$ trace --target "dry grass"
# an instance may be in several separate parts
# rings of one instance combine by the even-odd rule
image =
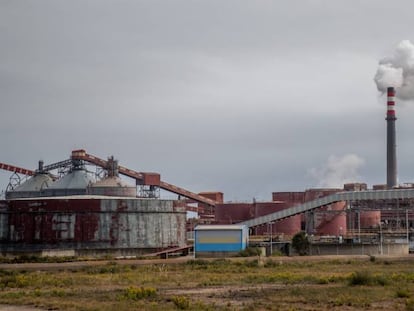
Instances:
[[[0,270],[0,304],[29,305],[51,310],[82,310],[86,311],[99,310],[208,310],[396,310],[414,310],[414,278],[413,261],[409,259],[391,262],[382,260],[337,260],[310,262],[304,256],[300,262],[284,262],[279,259],[268,260],[261,264],[255,259],[248,259],[240,261],[214,260],[216,261],[191,260],[186,263],[172,264],[126,265],[115,262],[89,267],[72,268],[59,271],[22,271]]]

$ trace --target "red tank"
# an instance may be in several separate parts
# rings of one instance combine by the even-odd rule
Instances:
[[[365,211],[360,211],[359,219],[360,223],[360,228],[363,229],[367,229],[376,228],[378,227],[381,220],[381,211],[376,210],[370,211]],[[353,211],[349,214],[350,219],[347,222],[351,224],[353,230],[354,229],[358,228],[358,217],[357,212]]]
[[[337,236],[346,234],[347,230],[346,221],[346,212],[339,212],[346,209],[346,202],[337,202],[324,207],[319,208],[314,211],[314,217],[313,221],[315,234],[320,235],[333,235]],[[306,202],[314,200],[320,198],[342,191],[342,189],[329,188],[327,189],[310,189],[305,191],[304,200]]]
[[[346,234],[347,232],[346,220],[347,220],[345,208],[346,208],[346,202],[337,202],[324,207],[318,208],[314,213],[314,227],[316,234],[321,235],[332,235],[337,236]]]
[[[252,203],[223,203],[221,204],[217,204],[215,208],[215,219],[218,224],[232,224],[240,222],[254,218],[255,214],[254,208]]]
[[[271,229],[266,226],[259,228],[257,234],[262,235],[266,233],[269,234],[268,230],[271,230],[273,234],[280,234],[293,235],[301,231],[301,215],[296,215],[291,217],[281,220],[273,222]],[[283,210],[287,208],[291,207],[291,204],[283,202],[260,202],[256,204],[256,217],[257,217]]]
[[[253,203],[229,203],[219,204],[216,206],[215,213],[217,223],[222,224],[233,224],[282,210],[291,206],[283,202],[255,202]],[[293,235],[300,231],[301,223],[301,219],[300,215],[296,215],[283,220],[277,221],[272,225],[272,231],[274,234],[281,233],[289,235]],[[270,228],[268,225],[264,225],[255,228],[254,235],[265,235],[269,234]]]

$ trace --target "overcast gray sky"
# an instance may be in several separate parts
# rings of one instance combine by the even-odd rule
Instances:
[[[270,200],[272,191],[300,191],[310,187],[331,186],[351,180],[374,184],[385,183],[385,125],[386,99],[379,94],[373,80],[380,59],[391,54],[400,40],[414,40],[414,2],[381,0],[347,1],[271,1],[267,0],[247,1],[160,1],[154,0],[32,1],[0,0],[0,161],[34,169],[41,158],[47,164],[68,158],[72,149],[85,148],[89,153],[105,158],[112,154],[125,166],[135,170],[159,172],[163,180],[196,192],[217,190],[224,192],[225,200]],[[414,182],[414,147],[412,143],[414,103],[398,103],[397,133],[399,182]],[[0,171],[0,188],[5,189],[11,173]]]

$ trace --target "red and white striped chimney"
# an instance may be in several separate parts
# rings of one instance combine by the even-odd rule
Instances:
[[[387,90],[387,117],[390,116],[395,116],[395,91],[394,87],[388,87]]]
[[[386,118],[387,124],[387,186],[389,190],[397,185],[397,167],[396,144],[396,134],[395,123],[396,119],[395,108],[395,91],[394,87],[387,87],[387,114]]]

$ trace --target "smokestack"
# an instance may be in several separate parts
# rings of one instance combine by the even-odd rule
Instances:
[[[388,189],[390,189],[397,185],[397,169],[396,146],[396,134],[395,123],[396,119],[395,112],[395,91],[394,87],[387,87],[387,114],[386,118],[387,124],[387,185]]]

